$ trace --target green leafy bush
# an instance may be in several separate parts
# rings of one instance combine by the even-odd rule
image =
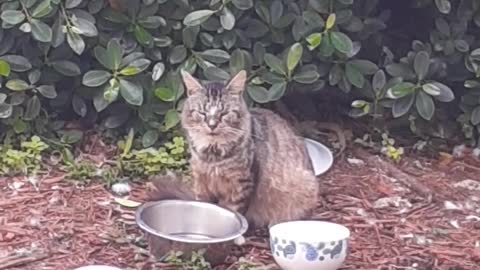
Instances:
[[[480,3],[474,0],[411,0],[405,1],[351,0],[138,0],[2,0],[0,4],[1,27],[0,32],[0,134],[12,136],[24,133],[42,133],[61,130],[66,120],[81,118],[83,123],[98,124],[107,129],[133,130],[143,137],[143,147],[150,147],[165,133],[178,126],[184,91],[178,71],[184,69],[208,80],[225,80],[242,68],[248,71],[250,81],[245,96],[249,102],[262,104],[275,101],[303,90],[313,93],[320,91],[342,91],[353,100],[352,116],[370,116],[387,119],[392,118],[407,119],[415,132],[423,125],[440,121],[438,112],[451,108],[444,103],[458,102],[460,110],[449,110],[449,115],[459,121],[468,137],[475,139],[480,119],[479,45]],[[410,28],[407,19],[416,22]]]
[[[33,136],[29,141],[25,141],[21,143],[19,148],[6,144],[0,147],[0,176],[5,175],[15,175],[19,174],[28,175],[33,175],[41,169],[42,159],[42,154],[49,146],[37,136]]]

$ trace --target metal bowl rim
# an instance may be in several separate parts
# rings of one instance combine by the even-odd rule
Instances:
[[[135,218],[137,223],[140,228],[153,235],[166,239],[173,241],[186,243],[201,244],[209,244],[220,243],[230,241],[235,239],[243,235],[248,229],[248,223],[245,217],[239,213],[230,210],[217,205],[205,202],[197,201],[173,200],[162,200],[160,201],[154,201],[145,203],[138,208],[135,214]],[[240,224],[240,228],[238,232],[229,235],[225,237],[221,237],[210,239],[187,239],[183,237],[180,237],[163,233],[156,230],[151,227],[144,222],[141,216],[144,210],[154,205],[165,204],[169,204],[172,203],[187,203],[192,205],[213,207],[233,214],[236,217]]]

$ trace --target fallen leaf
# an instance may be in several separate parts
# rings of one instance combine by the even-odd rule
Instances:
[[[134,208],[135,208],[141,205],[141,203],[127,199],[119,198],[117,198],[115,196],[114,200],[119,204],[125,207]]]
[[[444,152],[440,152],[439,155],[439,165],[442,166],[446,166],[450,164],[453,160],[453,156],[451,154]]]

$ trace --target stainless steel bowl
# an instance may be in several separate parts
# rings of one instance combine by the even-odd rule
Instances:
[[[150,202],[140,206],[136,213],[136,221],[140,228],[153,235],[173,241],[188,243],[208,244],[225,242],[233,240],[242,235],[247,231],[248,227],[247,221],[243,216],[239,214],[213,204],[195,201],[167,200]]]

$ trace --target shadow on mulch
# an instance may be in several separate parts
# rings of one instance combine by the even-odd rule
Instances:
[[[346,157],[338,160],[332,170],[320,178],[322,196],[316,218],[345,224],[352,232],[350,252],[343,269],[480,269],[480,191],[473,186],[467,187],[457,186],[465,179],[479,180],[480,167],[476,168],[477,162],[454,161],[441,165],[435,160],[405,158],[401,165],[395,166],[365,152],[355,152],[348,155],[362,161],[348,162]],[[105,264],[131,269],[173,269],[153,265],[140,232],[134,222],[133,210],[121,206],[113,201],[113,197],[101,184],[95,183],[82,188],[65,181],[62,175],[52,175],[40,179],[37,190],[25,178],[0,179],[0,269],[70,270],[87,264]],[[269,252],[255,247],[244,247],[242,255],[251,261],[269,264],[273,262]],[[145,185],[135,185],[129,199],[141,201],[145,198]],[[228,263],[215,269],[237,269],[233,265],[239,256],[232,256]]]

